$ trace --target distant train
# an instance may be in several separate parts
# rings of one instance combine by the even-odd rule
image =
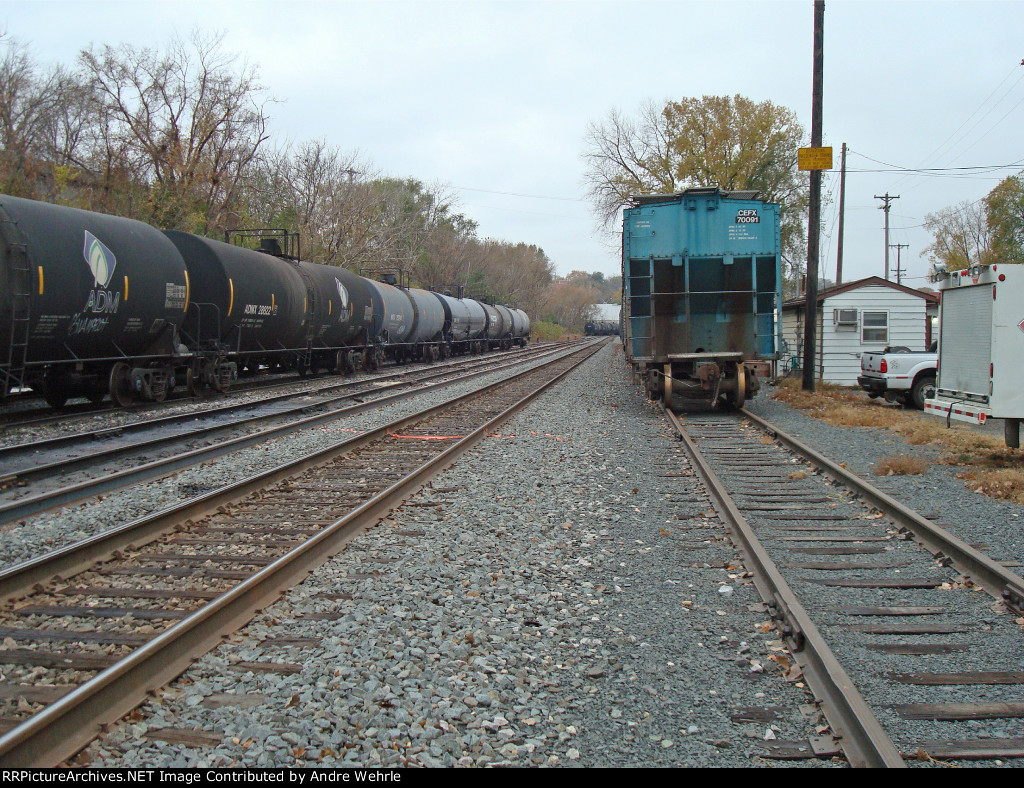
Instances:
[[[192,394],[226,390],[237,376],[262,370],[341,373],[378,367],[386,358],[398,363],[522,346],[529,342],[530,318],[520,309],[365,278],[345,269],[306,262],[282,251],[283,232],[263,237],[259,251],[178,231],[162,232],[142,222],[3,195],[0,199],[0,344],[0,399],[16,388],[32,388],[58,408],[73,396],[84,396],[98,403],[108,394],[119,405],[163,400],[172,389],[185,385]]]
[[[620,327],[618,322],[605,320],[593,320],[586,323],[584,328],[586,336],[608,336],[620,334]]]
[[[584,327],[585,334],[589,336],[609,336],[621,334],[621,307],[617,304],[604,303],[594,305],[591,319],[587,321]]]
[[[670,407],[676,395],[739,406],[759,389],[758,378],[744,363],[777,359],[781,340],[779,313],[781,302],[780,205],[757,200],[758,192],[726,192],[714,187],[689,189],[677,194],[638,196],[624,212],[622,258],[623,294],[622,326],[625,354],[652,399],[661,399]]]

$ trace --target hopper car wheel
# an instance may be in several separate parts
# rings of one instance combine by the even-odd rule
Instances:
[[[130,370],[129,365],[123,362],[118,362],[113,365],[110,375],[109,382],[109,389],[112,400],[122,407],[129,407],[136,402],[136,396],[130,385],[128,378],[128,374]]]
[[[742,362],[736,363],[736,391],[726,395],[726,399],[730,406],[736,409],[742,408],[745,401],[746,391],[746,368]]]
[[[671,410],[673,391],[672,369],[671,364],[664,364],[663,395],[663,400],[666,406]]]

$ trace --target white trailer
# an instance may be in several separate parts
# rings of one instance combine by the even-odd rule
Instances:
[[[991,418],[1005,419],[1004,435],[1007,447],[1020,448],[1020,423],[1024,416],[1024,265],[976,265],[968,269],[938,274],[936,280],[941,289],[938,374],[935,397],[925,400],[925,413],[981,425]]]

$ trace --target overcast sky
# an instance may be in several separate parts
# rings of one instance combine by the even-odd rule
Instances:
[[[813,4],[810,0],[743,2],[456,1],[304,2],[9,0],[0,7],[0,23],[43,63],[72,63],[82,47],[125,42],[162,48],[175,30],[184,38],[194,29],[226,31],[225,48],[258,65],[263,84],[280,103],[272,108],[274,140],[323,138],[345,150],[357,150],[383,174],[448,184],[458,192],[459,210],[479,223],[479,235],[537,244],[549,254],[561,275],[575,269],[619,274],[618,238],[600,235],[583,195],[581,151],[588,122],[604,118],[613,106],[633,115],[643,101],[739,93],[757,101],[770,100],[794,110],[810,133]],[[908,244],[901,254],[909,285],[926,285],[924,215],[963,201],[979,200],[1004,177],[1024,167],[1024,37],[1024,5],[1020,2],[868,2],[829,0],[825,14],[824,137],[835,149],[836,171],[823,178],[828,200],[822,254],[825,276],[835,278],[839,146],[849,144],[844,280],[884,274],[883,214],[874,195],[893,194],[890,244]],[[908,175],[894,168],[987,168]]]

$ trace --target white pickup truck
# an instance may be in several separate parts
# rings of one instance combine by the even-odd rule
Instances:
[[[858,383],[872,398],[883,396],[889,402],[898,401],[905,405],[911,405],[918,409],[923,409],[925,400],[935,396],[938,356],[934,342],[928,351],[912,351],[905,347],[887,347],[880,353],[864,353],[861,358],[861,374],[858,378]]]

